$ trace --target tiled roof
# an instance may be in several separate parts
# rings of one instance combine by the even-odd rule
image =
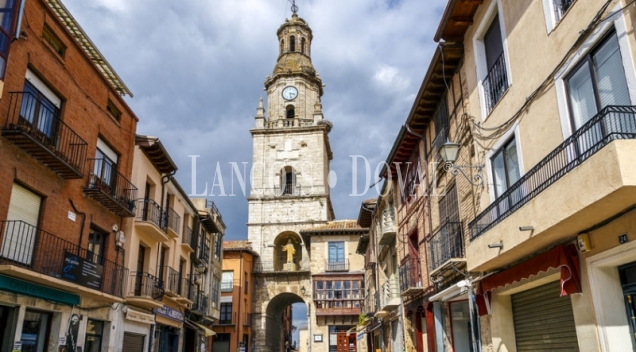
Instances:
[[[346,220],[334,220],[318,226],[301,230],[300,232],[305,234],[318,233],[343,233],[354,232],[356,233],[369,231],[367,228],[363,228],[357,224],[357,220],[353,219],[348,219]]]
[[[223,244],[223,249],[226,250],[241,250],[239,249],[248,250],[252,250],[251,242],[246,240],[236,240],[234,241],[224,241]]]

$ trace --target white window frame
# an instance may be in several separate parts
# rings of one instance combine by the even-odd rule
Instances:
[[[554,30],[559,22],[564,18],[566,13],[574,6],[576,1],[572,3],[564,15],[560,18],[556,18],[555,7],[555,0],[542,0],[547,32],[549,34]]]
[[[623,12],[614,15],[614,21],[607,21],[598,26],[566,63],[557,73],[554,78],[557,97],[558,110],[562,129],[563,140],[567,139],[574,131],[569,109],[568,96],[566,87],[567,83],[565,78],[580,62],[585,55],[602,39],[613,26],[616,32],[619,44],[619,50],[621,54],[631,101],[636,104],[636,72],[629,44]],[[618,4],[610,11],[613,12],[620,10],[620,4]]]
[[[476,71],[478,82],[478,90],[480,102],[482,121],[485,121],[492,111],[487,111],[486,97],[483,85],[483,80],[488,74],[487,70],[485,45],[483,40],[485,35],[496,15],[499,15],[500,28],[503,48],[506,66],[508,85],[508,90],[513,85],[507,42],[506,29],[504,17],[501,11],[498,10],[502,8],[501,0],[493,0],[485,12],[481,22],[477,28],[473,37],[473,42],[475,61]]]
[[[488,188],[491,205],[496,199],[496,195],[494,185],[494,176],[492,170],[492,164],[491,160],[494,154],[500,151],[504,144],[514,138],[516,146],[520,177],[525,176],[525,169],[522,156],[523,155],[519,128],[519,123],[515,122],[511,128],[503,134],[486,154],[485,159],[485,164],[488,180]]]

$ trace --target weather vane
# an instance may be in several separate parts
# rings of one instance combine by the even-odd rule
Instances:
[[[291,9],[291,11],[295,14],[296,14],[298,10],[298,6],[295,4],[295,0],[290,0],[288,1],[292,4]]]

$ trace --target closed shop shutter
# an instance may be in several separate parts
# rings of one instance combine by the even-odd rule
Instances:
[[[126,332],[124,332],[124,335],[122,348],[122,352],[139,352],[144,351],[144,343],[145,335]]]
[[[25,188],[17,184],[13,184],[12,189],[7,217],[7,222],[5,226],[1,252],[2,257],[26,264],[31,264],[32,253],[35,243],[41,201],[41,197]]]
[[[399,320],[394,320],[392,323],[392,339],[394,351],[398,352],[402,352],[402,343],[403,339],[402,334],[402,329],[399,323]],[[422,321],[425,322],[424,318]],[[423,342],[426,343],[426,341]]]
[[[551,283],[511,295],[517,351],[579,351],[571,300],[570,296],[560,297],[560,280]]]

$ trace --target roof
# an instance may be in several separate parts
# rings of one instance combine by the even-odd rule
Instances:
[[[357,222],[359,226],[368,228],[371,224],[372,220],[372,215],[377,203],[377,198],[370,199],[364,200],[361,204]]]
[[[351,219],[345,220],[338,220],[330,221],[324,224],[314,227],[300,230],[300,233],[305,235],[310,234],[322,235],[327,234],[357,234],[367,232],[369,228],[364,228],[359,225],[357,220]]]
[[[249,252],[254,255],[258,255],[258,253],[253,250],[252,246],[250,241],[244,240],[236,240],[234,241],[224,241],[223,244],[223,251],[245,251]]]
[[[135,142],[148,158],[157,170],[161,173],[169,173],[176,172],[178,168],[177,166],[157,136],[155,137],[137,134],[135,137]]]
[[[58,19],[66,28],[75,39],[88,57],[98,69],[111,86],[116,91],[121,95],[128,95],[133,98],[133,95],[128,88],[107,61],[95,45],[66,8],[59,0],[45,0],[46,2],[53,11]]]
[[[483,2],[483,0],[450,0],[446,7],[434,38],[437,43],[442,39],[447,42],[463,42],[465,32],[473,23],[473,17],[478,8]]]

